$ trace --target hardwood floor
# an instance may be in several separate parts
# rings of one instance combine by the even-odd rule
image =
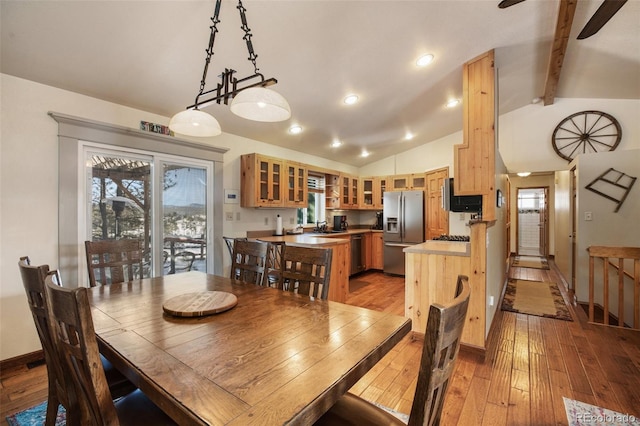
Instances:
[[[442,425],[567,425],[562,396],[640,417],[640,333],[589,324],[583,310],[568,306],[575,321],[571,322],[498,311],[488,338],[488,350],[485,357],[463,351],[459,353],[456,368],[446,397]],[[350,390],[371,401],[377,402],[409,414],[414,393],[422,343],[409,337],[404,339]],[[5,416],[46,400],[46,367],[41,365],[30,369],[25,366],[0,372],[0,424],[6,425]],[[369,272],[357,276],[356,290],[348,296],[346,303],[404,315],[404,278]],[[511,268],[511,278],[563,282],[551,261],[551,270]],[[563,284],[558,284],[567,300]]]

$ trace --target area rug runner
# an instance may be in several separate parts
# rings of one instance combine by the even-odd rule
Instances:
[[[6,419],[9,426],[22,426],[45,425],[47,402],[43,402],[35,406],[12,415],[7,416]],[[55,426],[62,426],[66,425],[66,414],[64,407],[60,406],[57,415]]]
[[[511,266],[518,267],[530,268],[541,269],[550,269],[547,259],[542,257],[530,256],[515,256]]]
[[[563,397],[568,423],[569,426],[590,426],[594,425],[603,426],[640,426],[640,418],[633,416],[635,415],[625,414],[564,397]]]
[[[502,310],[569,321],[573,320],[559,290],[556,283],[536,281],[509,279],[502,305]]]

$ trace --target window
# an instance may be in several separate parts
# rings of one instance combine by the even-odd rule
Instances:
[[[317,223],[325,220],[325,179],[324,174],[316,174],[312,172],[309,172],[308,181],[308,204],[306,208],[299,208],[297,212],[297,223],[301,225],[308,225]]]

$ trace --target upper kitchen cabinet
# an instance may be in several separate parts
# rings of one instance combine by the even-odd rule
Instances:
[[[383,195],[386,189],[387,177],[364,177],[360,179],[360,193],[359,208],[364,209],[379,210],[383,208]]]
[[[325,205],[327,209],[341,209],[341,197],[340,192],[341,188],[340,181],[340,176],[335,174],[325,174],[325,197],[326,201]]]
[[[357,209],[359,201],[359,178],[357,177],[345,174],[340,174],[340,188],[341,204],[340,208],[345,209]]]
[[[459,195],[483,195],[482,219],[486,221],[495,221],[496,192],[495,187],[495,127],[496,99],[495,82],[494,51],[492,50],[464,64],[463,69],[463,144],[454,146],[454,194]]]
[[[282,160],[253,153],[241,156],[241,207],[284,207],[283,193],[284,165]]]
[[[425,173],[416,173],[412,174],[400,175],[389,176],[390,184],[390,190],[424,190],[426,187],[426,177]]]
[[[308,182],[308,170],[306,165],[299,163],[286,161],[285,166],[286,179],[285,199],[284,203],[286,207],[301,208],[307,206]]]

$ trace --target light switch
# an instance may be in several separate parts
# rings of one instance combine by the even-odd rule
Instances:
[[[233,221],[233,212],[226,212],[226,221]]]

